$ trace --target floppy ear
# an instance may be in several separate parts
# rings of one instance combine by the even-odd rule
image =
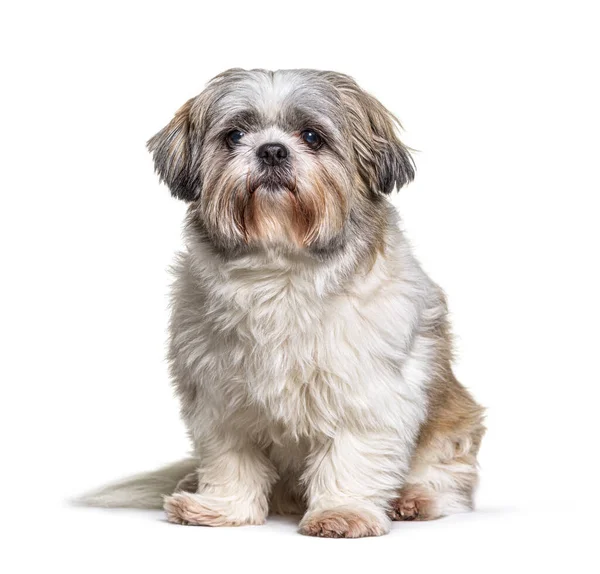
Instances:
[[[186,201],[191,201],[197,198],[200,192],[201,184],[199,169],[199,144],[193,130],[190,114],[194,98],[185,103],[176,113],[170,123],[147,142],[147,146],[153,157],[156,171],[160,178],[170,189],[172,195]]]
[[[351,136],[358,163],[360,175],[372,191],[388,194],[396,187],[398,189],[413,180],[415,173],[414,162],[407,147],[399,140],[396,130],[401,128],[399,121],[375,98],[360,88],[352,78],[341,74],[335,74],[336,79],[335,83],[342,94],[350,121]]]

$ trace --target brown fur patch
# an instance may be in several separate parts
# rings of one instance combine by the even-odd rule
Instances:
[[[444,298],[442,312],[433,313],[429,328],[430,336],[435,342],[438,351],[434,379],[429,389],[429,403],[428,416],[421,430],[411,464],[411,469],[405,486],[391,510],[402,519],[431,519],[453,512],[468,510],[473,507],[473,495],[478,479],[477,455],[485,429],[483,423],[484,409],[478,405],[464,386],[459,383],[452,371],[452,340],[447,321]],[[414,518],[402,518],[403,513],[407,516]]]
[[[459,452],[460,456],[469,455],[474,458],[478,451],[485,429],[483,422],[484,409],[476,403],[471,395],[463,385],[457,380],[452,371],[451,364],[453,356],[452,347],[452,338],[446,316],[446,303],[443,296],[444,315],[432,323],[430,335],[435,340],[437,348],[436,374],[429,390],[429,410],[427,420],[420,433],[418,449],[423,449],[441,437],[449,437],[454,439],[458,444],[468,437],[471,447],[468,453]]]
[[[435,452],[437,462],[446,464],[455,463],[476,466],[476,459],[485,429],[483,423],[484,409],[476,403],[468,391],[457,380],[448,366],[445,376],[438,378],[436,383],[430,390],[430,408],[428,418],[421,431],[415,455],[415,459],[431,460],[430,453]]]
[[[309,518],[303,520],[300,527],[300,533],[306,535],[311,536],[333,538],[357,538],[384,535],[386,531],[376,517],[365,512],[360,512],[350,508],[340,508],[338,509],[326,510],[311,514]]]

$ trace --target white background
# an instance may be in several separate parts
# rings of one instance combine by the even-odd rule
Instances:
[[[306,1],[216,2],[5,2],[0,15],[2,44],[0,245],[2,493],[2,561],[13,562],[5,571],[126,572],[353,571],[549,571],[550,567],[575,572],[597,571],[598,508],[599,308],[598,235],[600,114],[598,17],[593,2],[399,2],[335,3]],[[481,453],[482,478],[477,513],[426,523],[396,523],[387,537],[354,541],[311,539],[297,535],[294,519],[276,519],[261,527],[215,529],[178,527],[164,522],[161,512],[103,511],[68,507],[65,499],[107,481],[184,457],[188,446],[169,383],[164,358],[167,316],[168,264],[181,244],[180,225],[185,208],[159,185],[144,144],[186,99],[198,93],[212,76],[229,67],[311,67],[348,72],[402,119],[406,144],[417,149],[417,180],[395,198],[419,259],[448,293],[458,348],[457,374],[488,409],[488,430]]]

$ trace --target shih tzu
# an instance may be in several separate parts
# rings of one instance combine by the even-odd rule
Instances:
[[[88,495],[82,502],[107,506],[161,506],[173,523],[210,526],[263,524],[269,513],[302,514],[300,533],[325,537],[360,537],[387,534],[392,520],[425,520],[471,509],[477,477],[476,457],[483,433],[483,410],[454,376],[445,296],[418,264],[400,230],[396,211],[385,195],[413,180],[413,160],[397,134],[397,119],[345,74],[304,69],[275,71],[231,69],[214,78],[202,93],[183,104],[171,122],[148,142],[158,174],[174,196],[190,203],[186,223],[186,249],[175,262],[169,355],[172,377],[192,443],[194,457],[151,474],[141,475]]]

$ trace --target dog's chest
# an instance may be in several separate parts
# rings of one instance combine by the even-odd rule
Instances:
[[[393,405],[392,395],[397,394],[403,350],[401,336],[403,324],[409,324],[408,310],[393,302],[394,294],[382,294],[377,276],[362,280],[355,286],[324,295],[321,282],[283,274],[232,277],[220,296],[211,298],[204,320],[212,338],[209,352],[216,355],[210,366],[218,366],[219,372],[206,373],[221,386],[220,397],[226,396],[232,404],[243,405],[269,428],[266,432],[303,436],[316,432],[332,434],[342,418],[366,420],[374,414],[384,418]]]
[[[324,294],[318,281],[311,281],[282,273],[266,276],[256,274],[231,278],[217,293],[208,294],[201,309],[196,309],[196,326],[187,332],[198,332],[196,345],[187,346],[198,359],[196,371],[199,383],[207,386],[207,393],[221,404],[226,400],[225,411],[236,411],[247,427],[269,435],[271,439],[306,436],[316,433],[332,435],[342,421],[358,424],[396,416],[397,400],[403,393],[401,367],[407,349],[402,339],[407,328],[414,323],[414,310],[396,291],[383,289],[377,277],[371,277],[355,287]]]
[[[242,385],[242,391],[252,405],[258,406],[260,415],[273,423],[270,433],[281,425],[283,434],[308,435],[317,428],[321,432],[333,432],[341,417],[355,402],[360,401],[361,386],[371,374],[373,357],[368,357],[360,342],[363,337],[373,339],[380,337],[360,314],[360,302],[345,294],[321,300],[307,285],[289,284],[271,298],[250,297],[244,306],[246,312],[236,329],[237,344],[241,347],[238,356],[243,353],[238,372]]]

